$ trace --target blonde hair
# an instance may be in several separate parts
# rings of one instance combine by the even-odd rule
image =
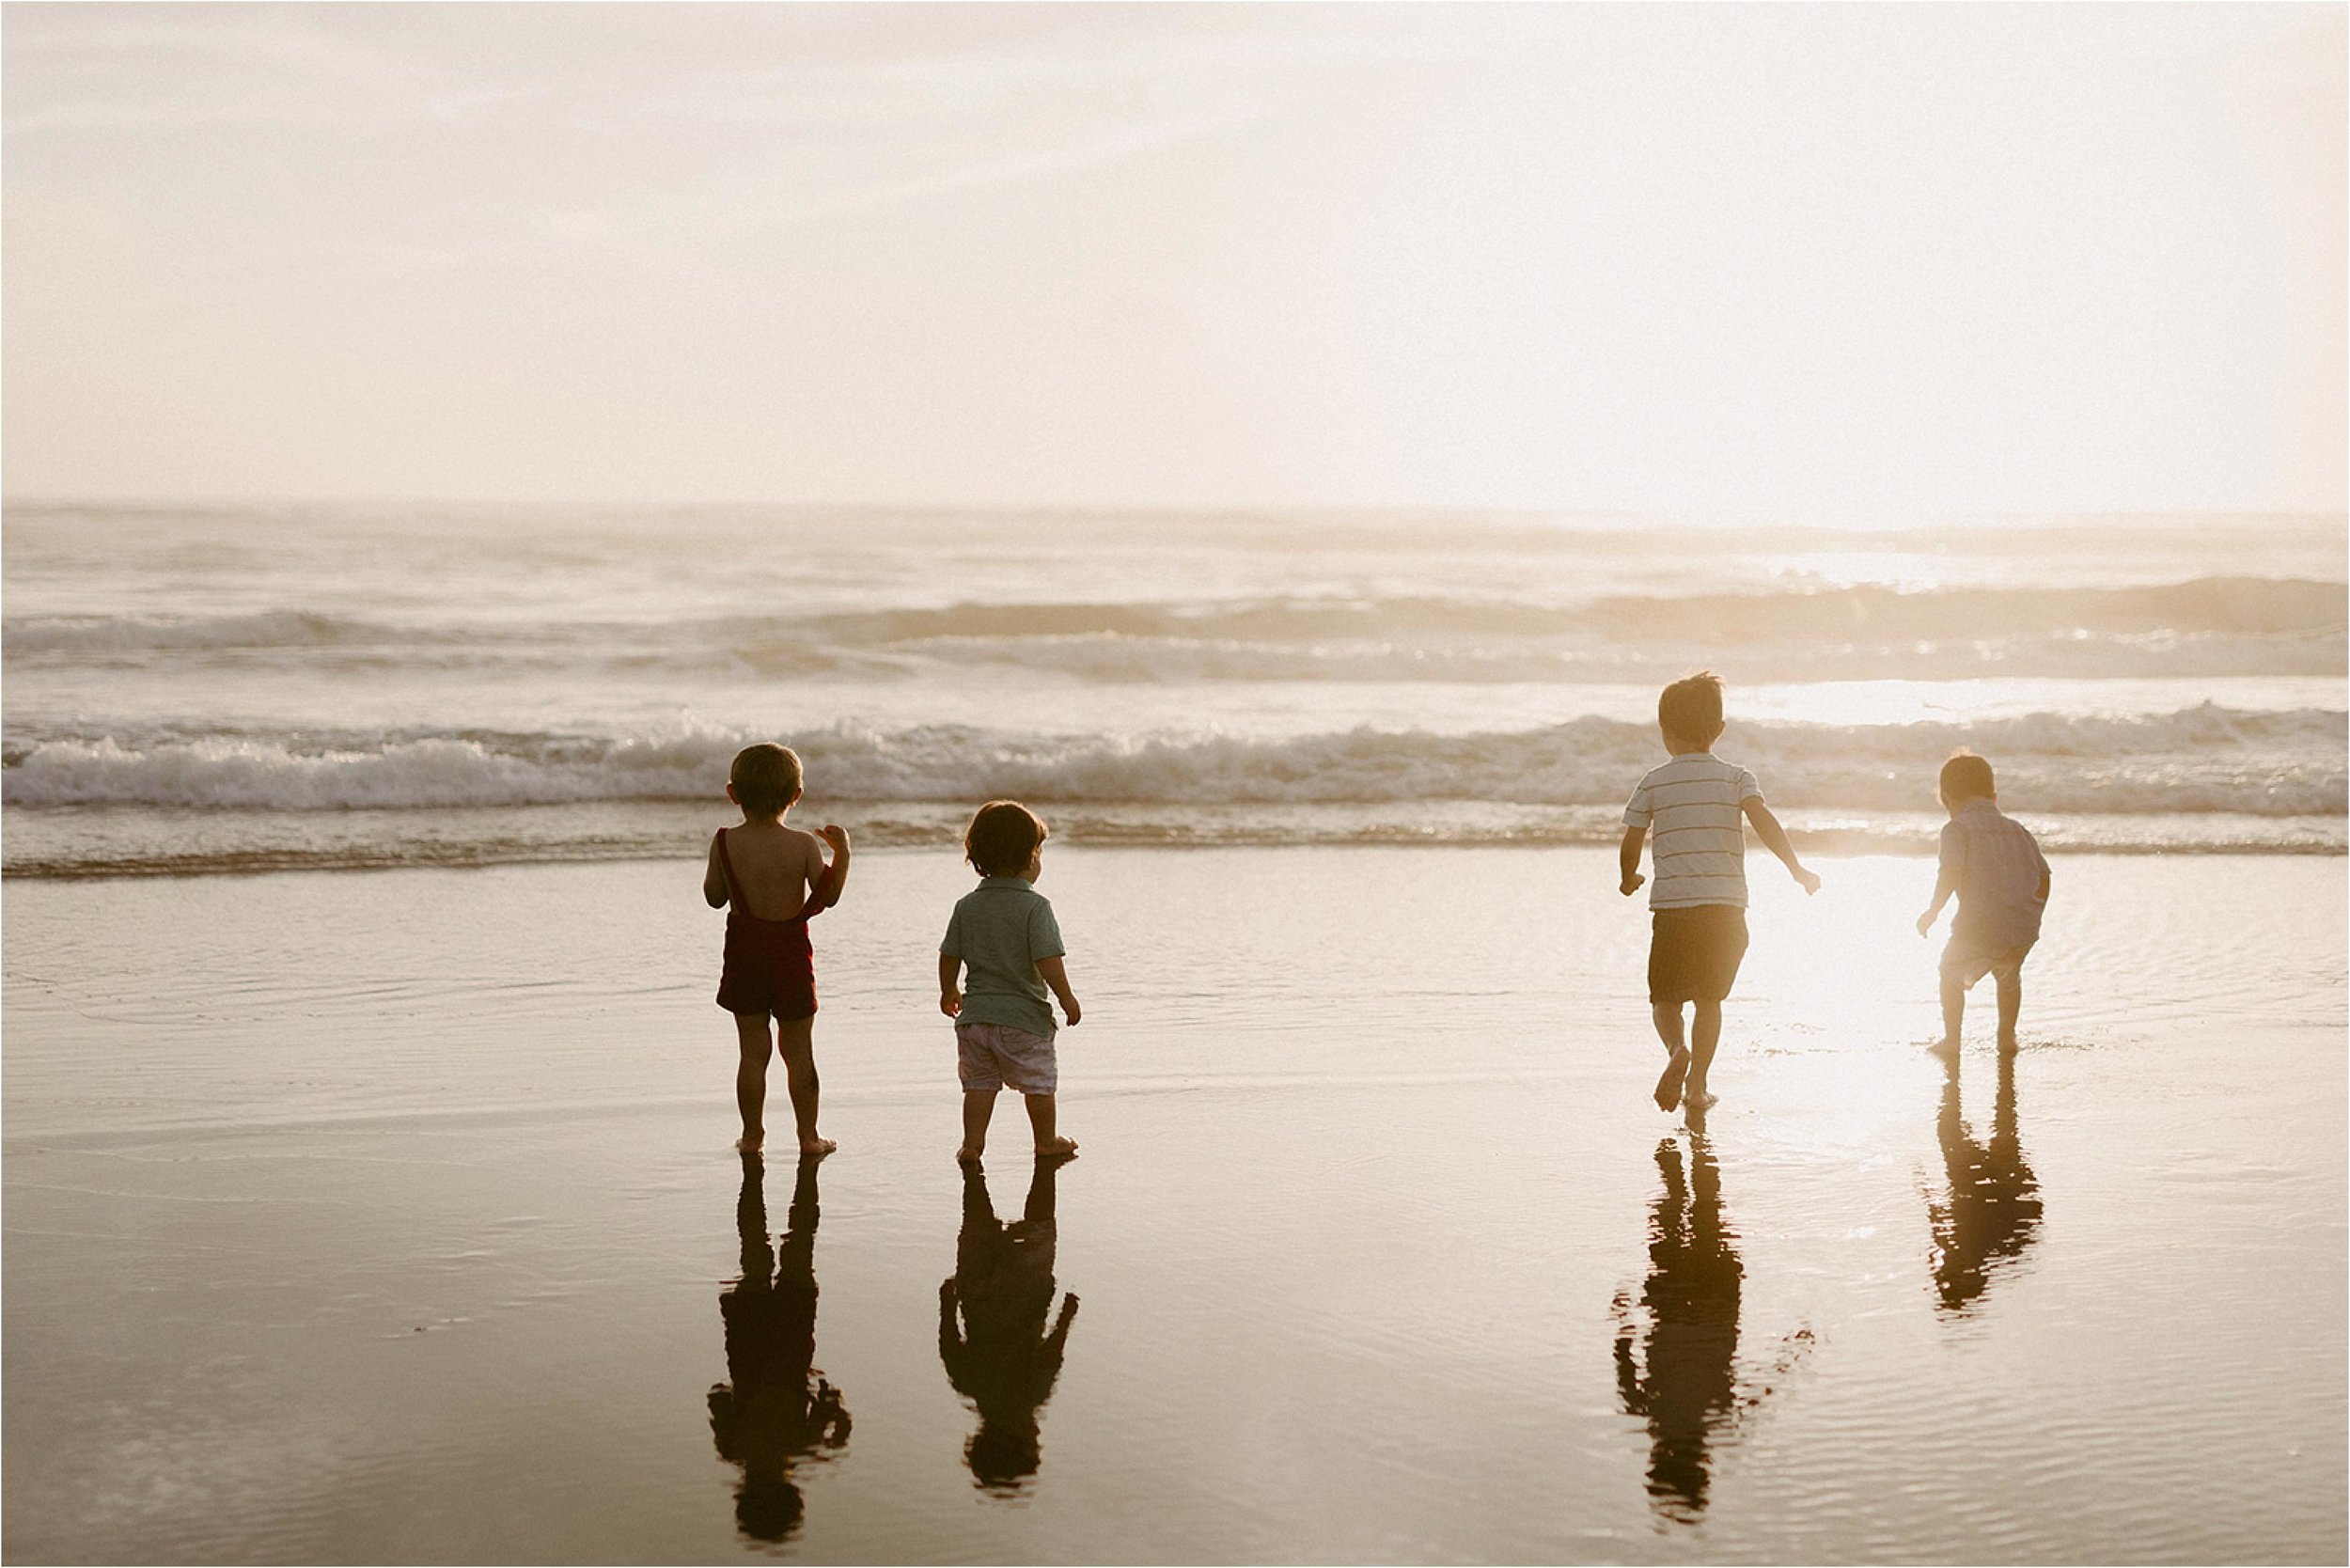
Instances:
[[[728,780],[742,808],[757,815],[778,815],[797,799],[804,786],[802,761],[791,748],[772,743],[760,743],[741,750],[730,765]]]
[[[1723,728],[1723,681],[1709,669],[1670,683],[1660,694],[1657,713],[1661,730],[1675,738],[1710,743]]]

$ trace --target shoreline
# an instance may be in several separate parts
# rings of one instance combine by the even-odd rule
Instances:
[[[25,882],[215,877],[305,871],[367,871],[698,859],[728,810],[697,801],[641,801],[507,807],[348,808],[330,810],[242,810],[140,806],[7,806],[0,881]],[[1039,802],[1058,843],[1098,849],[1176,851],[1300,848],[1556,849],[1614,847],[1622,834],[1616,807],[1531,808],[1466,801],[1305,807],[1217,807],[1173,812],[1163,803]],[[2321,856],[2350,855],[2350,816],[2261,816],[2239,813],[2056,815],[2023,813],[2049,855]],[[953,852],[970,808],[965,803],[816,801],[798,808],[800,822],[841,821],[866,852]],[[1925,813],[1827,813],[1833,825],[1787,827],[1799,851],[1831,858],[1876,855],[1932,858],[1943,815]]]

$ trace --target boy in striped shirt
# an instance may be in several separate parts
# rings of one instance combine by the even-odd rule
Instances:
[[[1660,695],[1657,718],[1668,760],[1644,776],[1625,808],[1621,856],[1621,892],[1630,897],[1645,881],[1638,870],[1643,841],[1653,833],[1653,932],[1647,977],[1653,1021],[1669,1060],[1653,1091],[1658,1107],[1670,1112],[1684,1098],[1699,1110],[1715,1103],[1705,1085],[1721,1030],[1720,1004],[1731,989],[1747,944],[1743,817],[1752,823],[1759,840],[1782,861],[1808,894],[1817,891],[1821,880],[1802,866],[1750,773],[1712,756],[1711,747],[1724,730],[1722,681],[1709,670],[1674,682]],[[1684,1006],[1693,1008],[1686,1045],[1684,1033]]]

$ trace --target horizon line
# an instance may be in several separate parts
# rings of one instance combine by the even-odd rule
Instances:
[[[916,499],[751,498],[654,499],[534,498],[455,494],[361,495],[316,494],[264,496],[88,496],[0,494],[0,511],[75,509],[129,512],[183,510],[208,512],[293,509],[345,510],[491,508],[535,511],[583,510],[644,512],[783,510],[865,513],[941,512],[979,516],[1048,515],[1214,518],[1259,514],[1319,520],[1443,518],[1533,523],[1571,520],[1729,528],[1790,527],[1845,532],[2092,521],[2236,518],[2274,521],[2350,519],[2350,497],[2340,507],[2280,506],[2139,507],[1961,510],[1917,512],[1895,507],[1809,516],[1799,510],[1730,510],[1469,504],[1454,502],[1341,502],[932,501]]]

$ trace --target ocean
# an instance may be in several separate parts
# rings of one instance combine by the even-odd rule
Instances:
[[[2005,806],[2057,850],[2341,854],[2345,848],[2345,539],[2341,517],[2058,518],[1946,527],[1700,529],[1612,517],[466,507],[109,508],[11,505],[5,525],[5,874],[16,878],[594,860],[693,853],[721,819],[727,761],[751,740],[786,741],[807,763],[807,818],[840,820],[866,844],[948,843],[977,802],[1007,794],[1037,805],[1063,841],[1130,845],[1611,842],[1629,787],[1657,758],[1656,688],[1700,666],[1725,676],[1731,724],[1718,750],[1752,768],[1798,842],[1825,850],[1922,852],[1938,822],[1934,770],[1962,744],[1994,760]]]

